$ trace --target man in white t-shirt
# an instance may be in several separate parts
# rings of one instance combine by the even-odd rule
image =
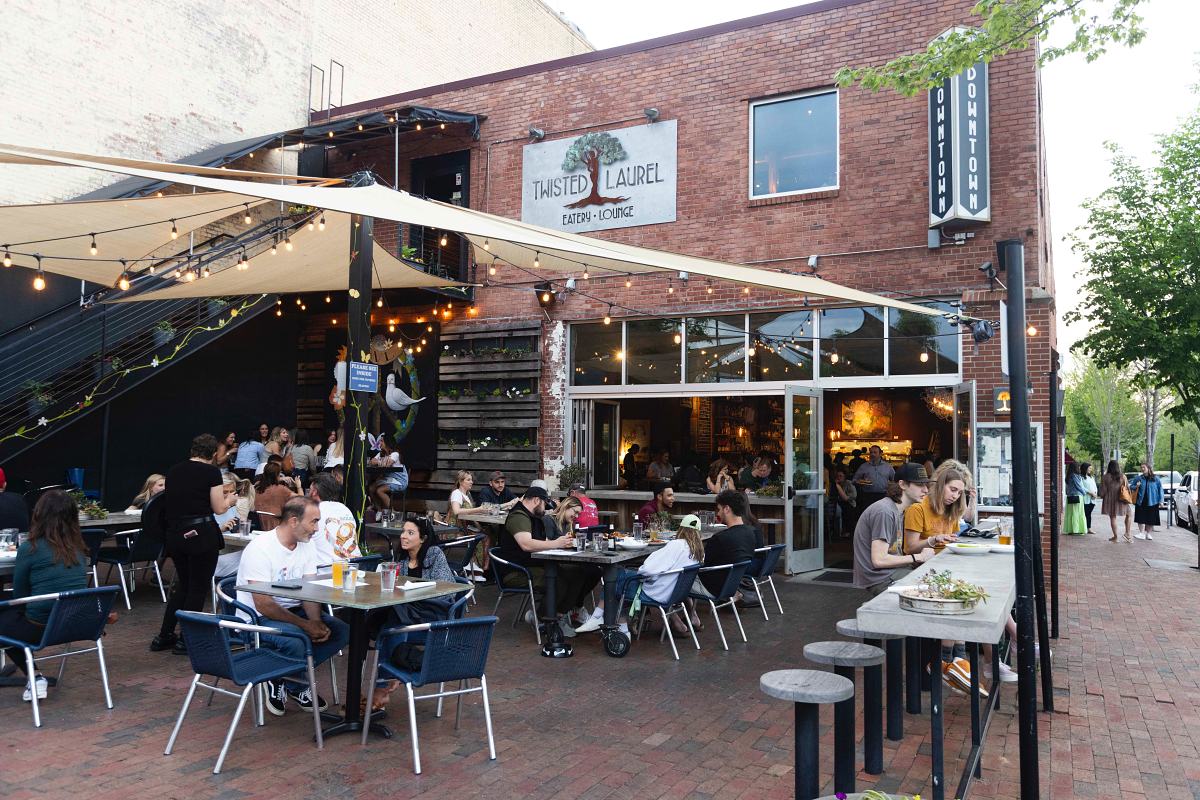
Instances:
[[[316,530],[320,515],[318,503],[307,497],[295,497],[283,504],[279,524],[274,530],[260,534],[244,549],[237,575],[238,585],[253,582],[278,583],[299,583],[304,576],[315,574],[318,563],[315,549],[307,544]],[[238,601],[258,611],[261,625],[287,631],[304,633],[311,641],[314,666],[322,664],[347,645],[349,634],[348,624],[323,612],[319,604],[238,591]],[[307,685],[301,689],[284,681],[267,681],[267,707],[274,715],[282,715],[289,696],[305,710],[311,711],[313,699]],[[302,660],[305,656],[303,644],[294,638],[262,635],[262,645],[289,657]],[[317,697],[318,708],[323,711],[327,706],[323,698]]]
[[[322,565],[330,564],[334,561],[362,557],[357,538],[357,522],[349,508],[340,501],[342,487],[333,476],[327,473],[319,473],[312,478],[308,496],[319,503],[319,517],[317,529],[311,540],[310,545],[316,553],[317,564]]]

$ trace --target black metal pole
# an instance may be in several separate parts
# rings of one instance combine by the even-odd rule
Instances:
[[[1174,524],[1176,516],[1175,493],[1178,488],[1177,483],[1174,478],[1174,461],[1175,435],[1173,432],[1170,436],[1169,465],[1169,478],[1172,488],[1172,498],[1170,503],[1168,503],[1168,528]],[[1153,463],[1151,467],[1153,470]]]
[[[349,376],[349,362],[359,360],[361,352],[369,351],[371,298],[373,263],[372,247],[373,239],[373,218],[354,215],[350,246],[352,258],[349,271],[347,309],[347,376]],[[365,428],[371,393],[352,392],[347,385],[347,401],[344,410],[345,503],[361,522],[365,508],[366,490],[365,468],[369,455],[367,442],[359,438],[359,430]],[[373,183],[373,179],[366,176],[354,181],[358,185]]]
[[[1029,481],[1033,466],[1027,380],[1024,250],[1021,240],[997,241],[998,261],[1007,278],[1007,343],[1009,352],[1013,473],[1014,568],[1017,598],[1015,607],[1018,635],[1018,709],[1021,799],[1026,800],[1040,799],[1034,647],[1035,614],[1033,563],[1035,540],[1031,524],[1035,488]]]
[[[1058,428],[1059,413],[1058,360],[1057,352],[1052,351],[1048,395],[1050,414],[1049,433],[1049,446],[1051,474],[1050,533],[1050,637],[1055,639],[1059,638],[1059,542],[1060,532],[1059,509],[1059,466],[1062,460]]]

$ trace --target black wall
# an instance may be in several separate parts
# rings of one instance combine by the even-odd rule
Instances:
[[[85,467],[85,488],[103,490],[104,505],[122,510],[150,473],[163,471],[188,456],[191,437],[207,431],[219,437],[231,430],[243,441],[261,424],[295,426],[299,315],[291,314],[277,319],[271,309],[169,367],[111,403],[110,410],[106,483],[100,487],[103,409],[97,409],[3,466],[11,483],[26,480],[37,486],[65,482],[68,467]]]

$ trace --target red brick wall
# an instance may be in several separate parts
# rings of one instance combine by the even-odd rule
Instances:
[[[598,237],[736,262],[796,257],[770,266],[805,273],[808,254],[908,249],[821,258],[818,274],[839,284],[884,293],[935,294],[972,301],[970,313],[996,320],[999,295],[990,294],[977,266],[996,259],[995,241],[1012,237],[1025,240],[1027,283],[1041,299],[1031,300],[1029,315],[1042,333],[1029,341],[1034,420],[1048,422],[1046,379],[1054,333],[1052,287],[1043,239],[1049,230],[1038,198],[1045,188],[1035,53],[1014,53],[990,64],[992,223],[974,228],[975,237],[963,245],[927,250],[927,99],[849,89],[840,91],[840,189],[820,195],[753,202],[747,198],[749,100],[832,85],[830,78],[844,64],[875,64],[920,48],[951,25],[969,23],[974,0],[870,0],[814,13],[801,8],[795,17],[596,61],[456,88],[444,93],[405,97],[404,102],[486,114],[479,143],[431,130],[405,135],[401,143],[399,188],[408,188],[408,158],[471,148],[471,207],[515,218],[520,215],[521,155],[529,125],[545,128],[549,140],[573,135],[569,130],[632,118],[641,125],[640,110],[651,105],[679,125],[678,221],[597,233]],[[681,313],[699,309],[740,309],[795,304],[795,298],[755,289],[747,297],[738,286],[717,283],[709,296],[701,279],[666,295],[667,277],[635,277],[627,290],[623,278],[593,279],[579,286],[603,301],[563,295],[549,314],[553,322],[599,318],[610,301],[648,314]],[[991,389],[1000,382],[998,339],[978,348],[964,343],[964,376],[978,381],[980,420],[991,420]],[[478,292],[479,320],[541,315],[531,291],[485,287]],[[330,156],[330,175],[367,165],[392,181],[392,141],[383,139],[378,145]],[[558,398],[543,397],[543,459],[561,459],[563,409]],[[501,267],[494,283],[530,282],[529,276]]]

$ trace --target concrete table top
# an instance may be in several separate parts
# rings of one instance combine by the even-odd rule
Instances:
[[[828,704],[839,702],[852,697],[854,692],[854,685],[850,680],[835,673],[815,670],[790,669],[767,672],[760,677],[760,690],[772,697],[797,703]]]

